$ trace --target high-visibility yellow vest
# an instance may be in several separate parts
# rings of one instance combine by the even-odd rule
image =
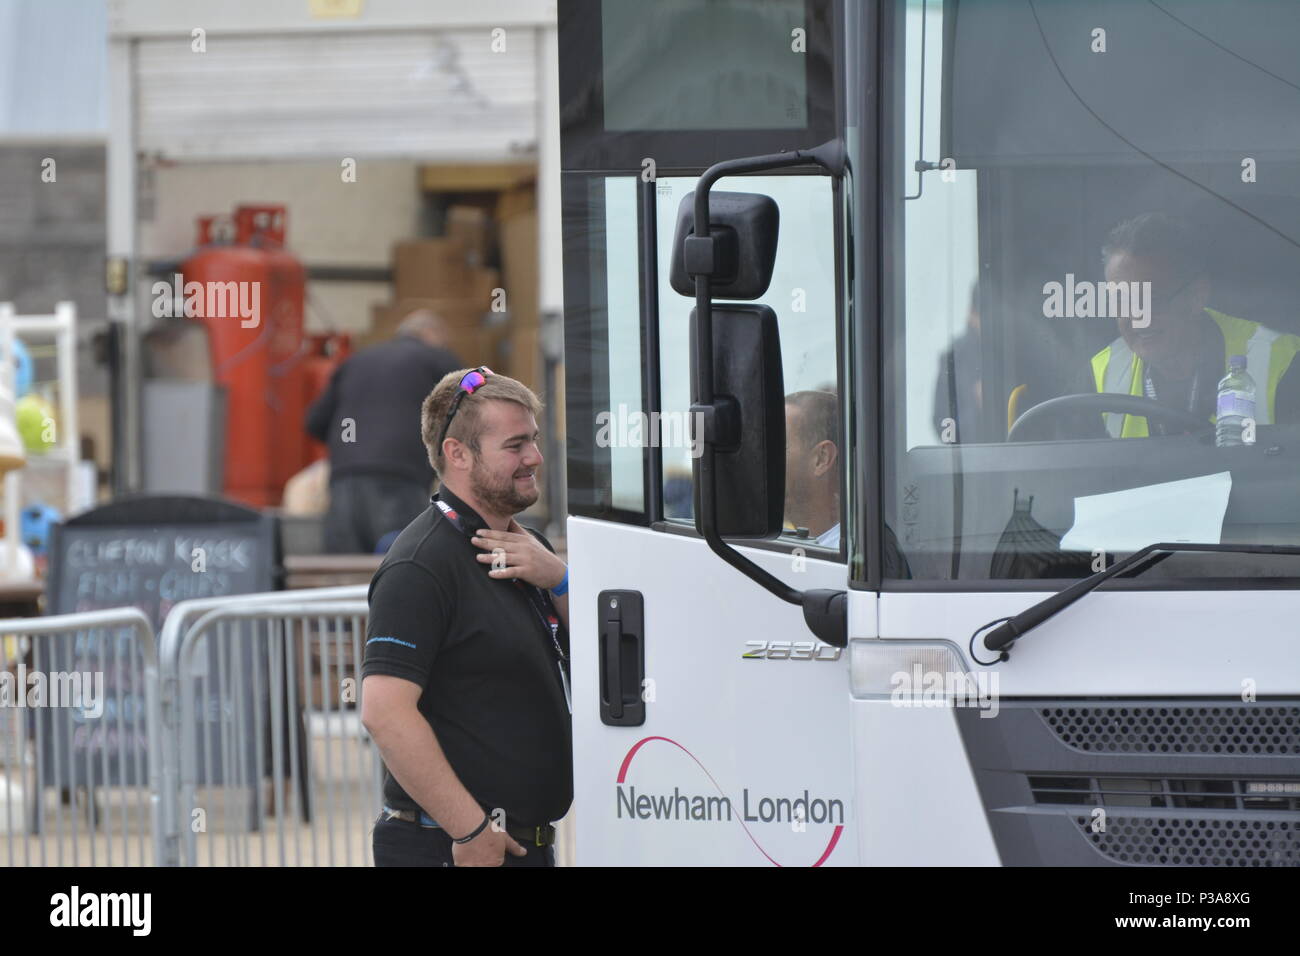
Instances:
[[[1300,336],[1281,333],[1251,321],[1226,315],[1207,308],[1206,312],[1221,329],[1225,342],[1224,375],[1230,356],[1246,355],[1248,373],[1257,384],[1266,382],[1265,400],[1257,404],[1255,422],[1260,425],[1273,423],[1276,391],[1279,382],[1300,349]],[[1120,337],[1092,357],[1091,363],[1097,391],[1143,396],[1143,362]],[[1103,412],[1108,433],[1114,438],[1145,437],[1149,435],[1146,417]]]

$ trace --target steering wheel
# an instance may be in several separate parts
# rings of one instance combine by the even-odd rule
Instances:
[[[1121,413],[1155,420],[1180,431],[1200,432],[1213,429],[1212,423],[1188,412],[1139,396],[1103,392],[1061,396],[1039,403],[1019,416],[1009,430],[1007,440],[1014,441],[1033,423],[1053,420],[1068,414],[1084,412],[1105,413]]]

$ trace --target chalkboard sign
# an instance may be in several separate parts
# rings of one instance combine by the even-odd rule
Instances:
[[[125,498],[75,516],[52,530],[47,598],[49,613],[66,613],[132,606],[144,611],[159,632],[170,608],[181,600],[274,590],[281,572],[274,518],[228,501],[171,496],[139,496]]]
[[[144,612],[159,633],[170,609],[182,600],[274,590],[282,574],[275,518],[228,501],[183,496],[133,496],[76,515],[52,531],[46,597],[50,614],[135,606]],[[102,676],[102,700],[93,712],[84,707],[48,707],[33,712],[41,730],[37,772],[42,786],[148,785],[143,672],[138,644],[122,629],[94,628],[42,642],[32,665],[38,671]],[[207,653],[197,658],[202,674],[206,663],[208,712],[196,715],[206,725],[197,742],[205,766],[213,766],[211,784],[233,776],[248,781],[256,780],[255,741],[249,737],[240,748],[244,767],[223,766],[220,730],[236,710],[242,717],[267,700],[268,687],[251,688],[247,679],[222,688],[217,675],[248,675],[254,649],[250,640],[240,640],[223,654],[215,641],[208,641]],[[246,625],[234,624],[230,633],[237,636]],[[240,719],[242,726],[252,728],[252,720]],[[195,693],[197,679],[184,692]]]

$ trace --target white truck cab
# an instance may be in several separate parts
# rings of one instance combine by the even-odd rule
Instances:
[[[1007,0],[784,0],[655,4],[561,0],[559,11],[568,507],[577,863],[592,865],[1057,865],[1294,866],[1300,862],[1300,598],[1300,360],[1300,126],[1296,121],[1300,14],[1283,4],[1238,0],[1158,5]],[[1236,350],[1247,356],[1254,393],[1218,387]]]

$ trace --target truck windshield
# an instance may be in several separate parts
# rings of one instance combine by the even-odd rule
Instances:
[[[1300,157],[1300,5],[1275,0],[1066,3],[1059,0],[901,0],[893,9],[893,74],[883,102],[889,163],[883,174],[890,269],[885,270],[882,429],[886,540],[898,546],[906,576],[924,581],[1082,578],[1155,541],[1300,545]]]

